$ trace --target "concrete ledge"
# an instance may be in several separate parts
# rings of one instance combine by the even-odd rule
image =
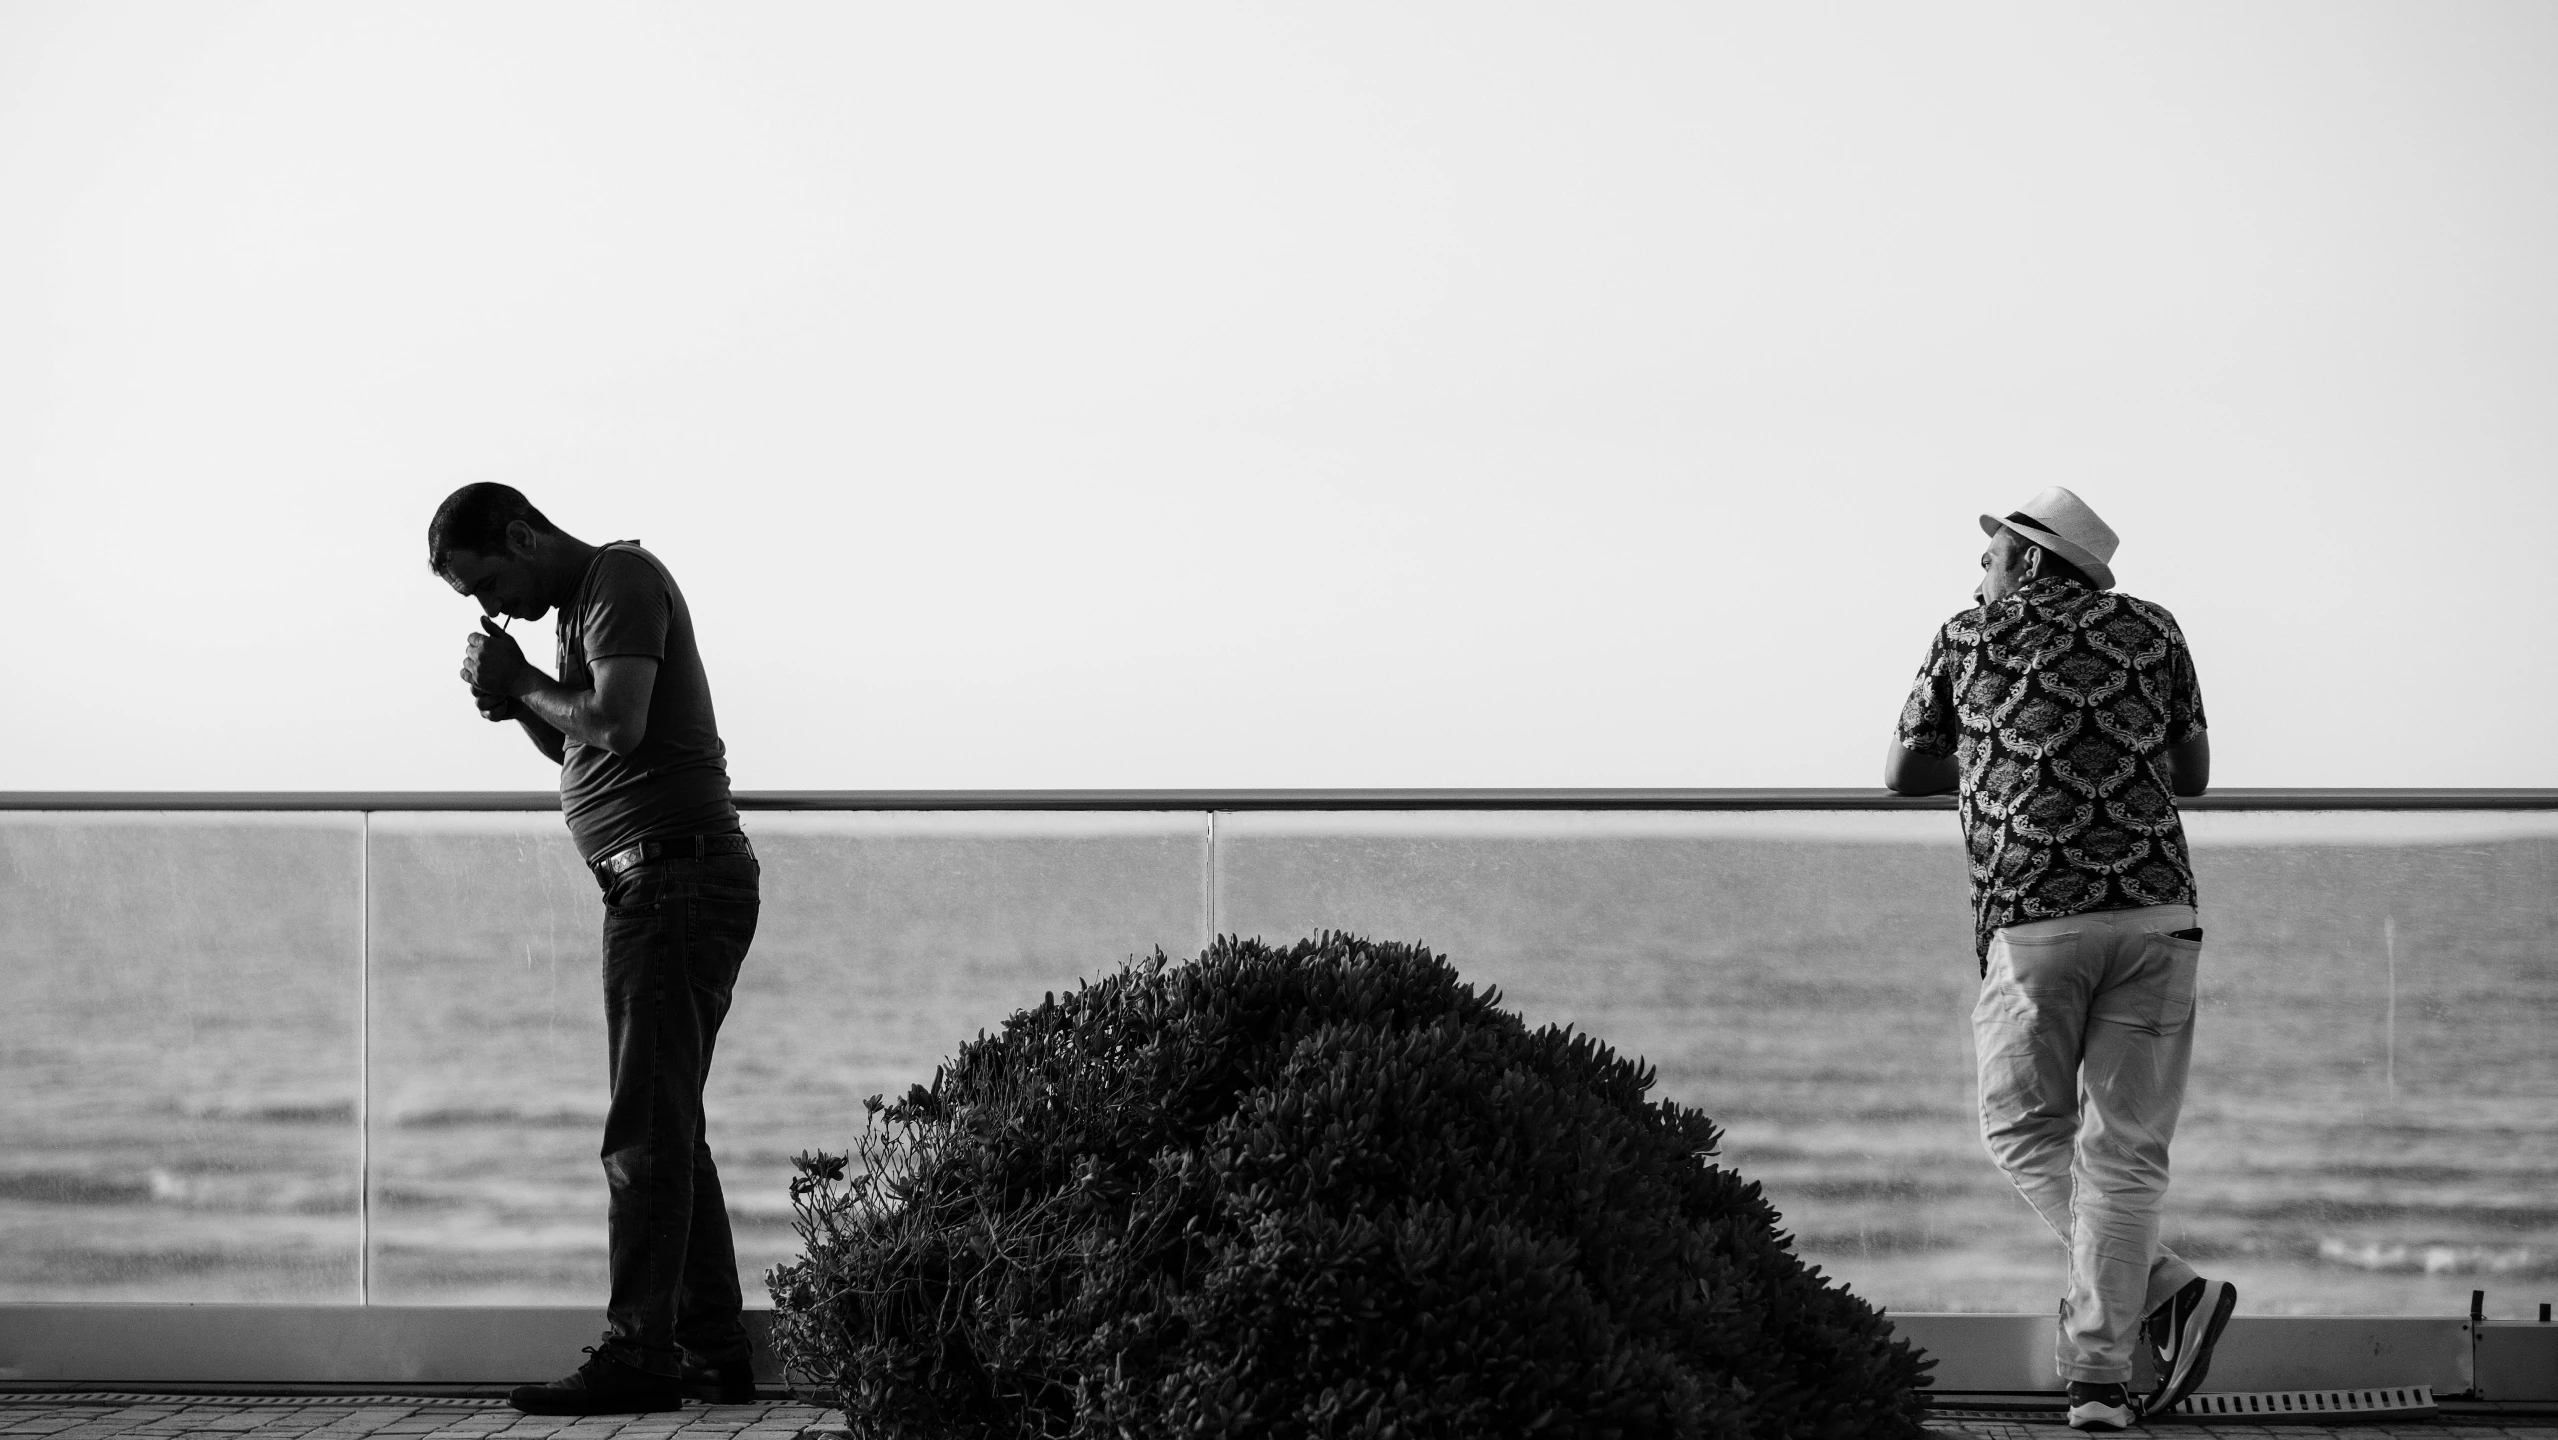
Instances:
[[[2475,1353],[2477,1398],[2489,1401],[2558,1401],[2558,1323],[2490,1320],[2480,1322]]]
[[[510,1385],[552,1380],[575,1368],[605,1329],[601,1310],[578,1307],[443,1307],[208,1304],[55,1304],[0,1305],[0,1382],[111,1386],[121,1384]],[[767,1341],[770,1311],[749,1311],[746,1318],[758,1345],[758,1381],[779,1383]]]
[[[130,1304],[0,1304],[0,1383],[78,1386],[205,1384],[488,1386],[545,1381],[570,1371],[604,1330],[601,1310],[578,1307],[458,1307]],[[2234,1319],[2215,1356],[2207,1388],[2216,1391],[2268,1391],[2426,1384],[2443,1396],[2526,1402],[2558,1402],[2558,1324],[2489,1321],[2476,1329],[2463,1317],[2241,1317]],[[1894,1314],[1896,1330],[1937,1358],[1934,1388],[1957,1393],[2050,1393],[2063,1387],[2052,1367],[2054,1317],[2045,1314]],[[771,1312],[749,1311],[759,1350],[759,1380],[780,1382],[766,1338]]]
[[[2428,1384],[2441,1396],[2461,1396],[2474,1391],[2471,1323],[2463,1317],[2350,1317],[2236,1316],[2215,1351],[2206,1387],[2210,1391],[2276,1391]],[[2050,1393],[2065,1387],[2053,1367],[2056,1320],[2050,1315],[1950,1313],[1891,1315],[1896,1331],[1937,1358],[1935,1389],[1963,1393]],[[2544,1368],[2536,1379],[2520,1344],[2500,1383],[2513,1387],[2497,1399],[2558,1399],[2558,1376]],[[2149,1382],[2144,1354],[2136,1359],[2136,1381]]]

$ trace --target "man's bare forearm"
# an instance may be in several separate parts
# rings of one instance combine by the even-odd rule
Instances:
[[[2199,797],[2207,792],[2211,775],[2211,754],[2207,732],[2199,732],[2188,740],[2162,754],[2168,784],[2173,794],[2181,798]]]
[[[1921,796],[1951,792],[1957,788],[1959,781],[1959,766],[1953,757],[1929,755],[1908,751],[1896,737],[1887,746],[1883,775],[1886,789],[1905,796]]]
[[[535,714],[518,699],[512,715],[539,752],[555,763],[564,763],[564,739],[561,732]]]
[[[531,684],[517,694],[516,701],[520,714],[527,717],[527,730],[536,722],[550,731],[557,746],[567,740],[620,752],[619,738],[600,711],[594,689],[573,690],[535,670]]]

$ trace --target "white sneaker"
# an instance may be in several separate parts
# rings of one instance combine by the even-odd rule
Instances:
[[[2086,1431],[2115,1431],[2125,1429],[2138,1422],[2140,1411],[2131,1398],[2127,1386],[2119,1383],[2071,1382],[2068,1387],[2069,1406],[2067,1420],[2070,1428]]]

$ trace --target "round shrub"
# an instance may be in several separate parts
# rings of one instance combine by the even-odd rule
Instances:
[[[1721,1135],[1700,1111],[1647,1098],[1652,1070],[1566,1028],[1530,1028],[1428,950],[1330,934],[1284,949],[1228,938],[1185,965],[1155,958],[1015,1015],[894,1104],[877,1100],[854,1156],[801,1156],[792,1195],[807,1253],[770,1273],[777,1349],[794,1371],[833,1390],[856,1434],[887,1436],[1917,1437],[1927,1361],[1892,1336],[1879,1311],[1799,1261],[1758,1186],[1709,1161]]]

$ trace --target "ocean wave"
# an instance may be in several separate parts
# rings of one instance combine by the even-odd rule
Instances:
[[[1801,1233],[1795,1236],[1795,1249],[1801,1255],[1829,1257],[1851,1256],[1858,1257],[1929,1254],[1976,1248],[1977,1243],[1969,1237],[1950,1235],[1916,1228],[1898,1229],[1878,1228]]]
[[[391,1123],[401,1129],[432,1129],[483,1126],[540,1129],[571,1128],[601,1130],[605,1117],[599,1113],[562,1109],[531,1111],[502,1107],[448,1107],[412,1112],[395,1117]]]
[[[152,1206],[265,1214],[333,1215],[351,1213],[357,1208],[353,1175],[334,1177],[300,1175],[182,1172],[163,1167],[152,1167],[139,1173],[113,1174],[73,1171],[24,1171],[0,1175],[0,1200],[82,1207]]]
[[[354,1099],[294,1099],[244,1103],[187,1097],[177,1099],[167,1107],[190,1121],[301,1125],[354,1125],[361,1109]]]
[[[272,1173],[252,1174],[176,1171],[155,1167],[146,1174],[152,1203],[189,1209],[272,1214],[324,1215],[353,1214],[359,1207],[356,1178],[350,1173],[341,1178]]]
[[[0,1175],[0,1199],[71,1205],[110,1205],[146,1203],[154,1198],[153,1187],[147,1178],[106,1176],[67,1171],[35,1171]]]
[[[1787,1201],[1810,1200],[1837,1202],[1869,1201],[1907,1203],[1969,1195],[1982,1187],[1976,1185],[1928,1180],[1902,1175],[1874,1177],[1793,1178],[1767,1181],[1764,1188],[1774,1197],[1780,1195]]]
[[[2492,1275],[2520,1278],[2533,1278],[2558,1275],[2558,1251],[2532,1247],[2449,1243],[2361,1242],[2326,1236],[2318,1242],[2318,1256],[2322,1261],[2375,1272],[2438,1275]]]
[[[2514,1231],[2558,1229],[2558,1207],[2496,1199],[2483,1202],[2406,1200],[2392,1201],[2351,1198],[2299,1197],[2270,1200],[2209,1195],[2187,1195],[2183,1210],[2189,1219],[2231,1217],[2263,1224],[2349,1225],[2359,1223],[2408,1229],[2423,1228],[2437,1231],[2475,1227]]]

